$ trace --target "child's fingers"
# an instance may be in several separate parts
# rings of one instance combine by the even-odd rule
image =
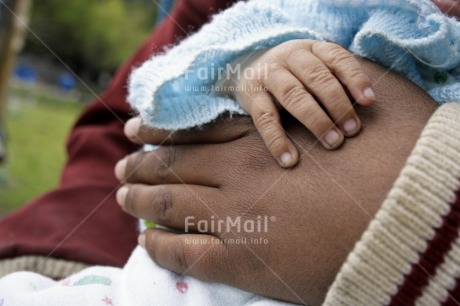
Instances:
[[[294,166],[298,160],[298,154],[297,150],[287,136],[280,122],[279,111],[276,107],[274,102],[270,95],[265,92],[261,92],[245,98],[244,107],[252,117],[255,125],[268,149],[281,166],[287,168]]]
[[[318,42],[312,45],[312,53],[319,58],[329,69],[348,89],[358,104],[365,105],[371,105],[376,99],[374,90],[372,88],[372,82],[369,76],[364,73],[360,64],[354,56],[348,51],[337,44],[324,42]]]
[[[317,98],[326,109],[329,115],[346,136],[352,136],[357,134],[360,129],[360,122],[351,102],[342,85],[320,59],[306,50],[300,49],[298,55],[292,57],[288,64],[290,70],[303,84],[308,91]]]
[[[322,109],[310,93],[308,93],[301,82],[287,70],[283,69],[279,69],[274,73],[270,73],[265,80],[265,84],[268,89],[286,110],[295,117],[315,135],[321,142],[326,149],[334,149],[342,144],[344,137],[342,133],[334,124],[326,113]]]

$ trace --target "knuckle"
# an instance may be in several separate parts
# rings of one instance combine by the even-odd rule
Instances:
[[[188,261],[187,258],[187,250],[185,246],[185,244],[181,243],[183,242],[179,240],[172,245],[172,250],[173,250],[171,259],[173,264],[173,266],[177,268],[179,272],[183,273],[187,271],[189,267]]]
[[[285,108],[298,109],[300,109],[303,101],[304,100],[306,95],[306,91],[303,87],[299,86],[293,86],[288,88],[287,88],[283,94],[282,95],[282,104],[283,104]]]
[[[174,164],[175,166],[176,159],[176,155],[177,151],[174,146],[170,146],[172,147],[169,147],[168,153],[165,160],[165,163],[168,168],[169,169],[173,168]]]
[[[338,63],[343,66],[356,63],[355,62],[355,60],[353,56],[346,50],[338,46],[330,49],[327,54],[331,62]]]
[[[348,79],[352,80],[353,81],[365,81],[367,80],[367,76],[362,72],[360,67],[355,67],[357,68],[349,69],[348,72],[348,76],[347,74]]]
[[[263,128],[267,128],[275,124],[276,124],[276,118],[275,114],[271,112],[270,112],[265,111],[261,112],[255,116],[255,124],[260,127]]]
[[[266,64],[266,68],[267,76],[269,77],[276,73],[282,69],[284,69],[284,68],[280,63],[278,60],[273,60]],[[278,55],[278,58],[281,59],[283,58],[283,55]]]
[[[331,42],[316,42],[313,47],[314,52],[319,54],[326,55],[334,55],[339,52],[345,51],[347,53],[349,52],[347,51],[339,45],[335,43]]]
[[[321,84],[321,86],[327,87],[331,86],[335,83],[335,79],[330,71],[320,66],[316,66],[313,68],[311,68],[307,75],[308,83]]]
[[[290,52],[287,55],[287,62],[290,63],[294,63],[299,62],[295,60],[297,59],[301,59],[304,55],[304,51],[305,52],[304,48],[298,48],[294,49]]]
[[[153,215],[157,222],[158,223],[164,222],[170,220],[171,218],[173,207],[173,200],[171,191],[167,188],[161,186],[155,194],[152,201],[153,201],[151,206],[153,211]]]
[[[284,137],[279,133],[275,133],[271,135],[270,136],[266,141],[267,147],[272,148],[277,148],[282,149],[279,147],[281,147],[284,141]]]
[[[269,148],[273,148],[282,146],[284,141],[283,133],[281,133],[282,127],[277,118],[275,114],[271,112],[264,112],[257,116],[256,119],[255,125],[264,130],[263,134],[265,142]]]
[[[150,157],[152,159],[154,167],[153,172],[156,178],[161,182],[166,182],[170,180],[172,173],[172,169],[175,163],[176,159],[176,150],[173,146],[168,148],[165,148],[153,151]]]

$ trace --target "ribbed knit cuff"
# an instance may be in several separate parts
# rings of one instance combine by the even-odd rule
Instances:
[[[460,169],[460,104],[446,104],[438,109],[429,121],[401,173],[376,216],[345,262],[328,293],[324,305],[439,305],[449,298],[449,293],[456,285],[456,279],[460,274],[460,239],[458,238],[460,209],[456,194],[459,189]]]
[[[30,271],[55,279],[60,279],[76,273],[90,266],[82,263],[57,259],[51,258],[47,258],[43,256],[24,256],[16,258],[1,260],[0,263],[0,278],[8,274],[21,271]]]

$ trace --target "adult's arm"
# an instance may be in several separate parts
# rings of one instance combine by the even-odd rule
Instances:
[[[376,305],[390,302],[409,305],[418,298],[438,299],[438,305],[449,296],[458,299],[458,262],[455,270],[455,255],[459,250],[458,230],[460,221],[455,196],[460,176],[460,143],[455,133],[460,127],[457,119],[460,113],[458,105],[442,106],[427,124],[436,107],[431,98],[413,84],[368,62],[364,62],[364,68],[374,81],[379,103],[369,109],[358,109],[364,127],[360,136],[349,141],[337,152],[325,152],[298,123],[287,122],[286,127],[293,139],[303,150],[303,157],[297,168],[283,171],[272,159],[248,118],[220,122],[198,131],[178,133],[166,139],[163,132],[140,129],[137,134],[147,142],[174,142],[175,146],[163,148],[155,152],[134,154],[118,164],[117,171],[129,184],[118,192],[118,199],[124,209],[132,214],[170,227],[185,229],[186,217],[195,217],[190,229],[198,230],[198,220],[205,220],[209,226],[213,220],[242,217],[243,221],[269,216],[268,232],[225,231],[209,227],[206,233],[178,235],[157,229],[149,229],[140,239],[154,260],[165,268],[206,280],[221,282],[263,295],[306,304],[318,305],[326,299],[330,305]],[[248,241],[262,239],[268,243],[235,244],[228,240],[238,238]],[[136,129],[128,125],[130,133]]]
[[[31,270],[57,278],[73,273],[82,268],[83,264],[122,266],[134,247],[137,235],[136,220],[120,211],[116,205],[114,192],[119,185],[113,174],[113,168],[117,160],[139,148],[127,140],[123,134],[123,125],[133,112],[126,103],[127,81],[133,67],[138,66],[153,54],[163,51],[164,47],[173,44],[191,31],[196,30],[218,10],[223,9],[235,1],[201,0],[179,0],[170,16],[163,21],[131,59],[120,68],[107,91],[88,106],[78,120],[71,132],[67,142],[68,160],[63,170],[59,187],[33,200],[22,209],[0,220],[0,276],[19,270]]]

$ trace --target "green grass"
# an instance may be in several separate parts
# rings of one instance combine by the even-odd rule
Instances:
[[[0,166],[0,215],[21,206],[29,200],[56,186],[58,182],[61,169],[65,161],[65,140],[72,125],[84,106],[80,103],[74,101],[67,98],[57,97],[41,93],[36,90],[26,89],[14,89],[9,104],[6,121],[8,160],[5,166]]]

